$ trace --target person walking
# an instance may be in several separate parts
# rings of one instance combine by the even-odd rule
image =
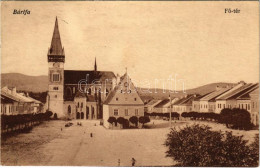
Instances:
[[[120,159],[118,159],[118,167],[120,167]]]
[[[136,165],[135,164],[136,161],[133,157],[131,161],[132,161],[132,167]]]

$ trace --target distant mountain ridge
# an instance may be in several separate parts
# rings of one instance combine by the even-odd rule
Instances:
[[[1,76],[1,87],[5,86],[12,87],[16,87],[18,91],[19,90],[31,92],[44,92],[48,90],[48,77],[43,75],[41,76],[30,76],[18,73],[2,73]]]
[[[5,86],[16,87],[17,89],[18,90],[30,92],[44,92],[48,90],[48,76],[43,76],[45,75],[39,76],[30,76],[18,73],[5,73],[1,74],[1,87]],[[215,90],[217,86],[221,86],[219,87],[230,85],[235,85],[232,83],[226,83],[221,82],[217,83],[213,83],[205,85],[192,89],[190,89],[186,90],[186,93],[181,92],[183,91],[177,91],[179,92],[170,94],[174,97],[180,97],[186,95],[184,94],[196,94],[194,93],[201,94],[205,94],[207,93]],[[169,90],[165,90],[165,93],[163,93],[163,89],[158,89],[157,87],[156,92],[158,93],[143,93],[139,91],[139,94],[145,99],[152,99],[150,98],[160,99],[167,98],[169,95]],[[154,91],[154,88],[149,90]]]

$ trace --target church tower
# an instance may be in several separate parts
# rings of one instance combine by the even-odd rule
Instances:
[[[64,97],[63,98],[64,90],[64,69],[65,57],[64,48],[62,47],[60,35],[58,25],[58,21],[56,16],[56,19],[50,48],[48,50],[48,55],[47,53],[48,61],[48,95],[47,100],[48,106],[48,110],[52,111],[55,117],[61,118],[65,117],[65,115],[63,111],[63,107]]]

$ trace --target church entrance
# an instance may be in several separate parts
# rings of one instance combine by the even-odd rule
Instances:
[[[84,112],[81,112],[81,119],[84,119]]]
[[[78,111],[76,114],[76,119],[80,119],[80,113]]]
[[[89,107],[86,107],[86,119],[89,119]]]

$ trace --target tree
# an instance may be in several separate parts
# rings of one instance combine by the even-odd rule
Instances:
[[[113,129],[113,123],[117,123],[115,122],[117,121],[115,117],[109,117],[109,119],[107,120],[112,126]]]
[[[250,152],[249,156],[250,156],[248,160],[246,161],[250,164],[248,165],[252,165],[252,167],[258,167],[259,165],[259,134],[256,134],[254,140],[254,142],[250,144]]]
[[[250,154],[250,147],[246,144],[249,141],[243,140],[243,136],[235,136],[230,132],[223,133],[220,131],[212,131],[210,127],[205,125],[200,125],[196,124],[196,125],[187,126],[180,129],[172,128],[170,133],[167,136],[165,143],[165,145],[168,149],[166,153],[166,157],[171,157],[173,160],[178,162],[177,166],[191,166],[193,167],[198,166],[203,167],[207,166],[224,167],[222,166],[229,167],[231,166],[234,167],[255,166],[248,160],[258,160],[256,153],[251,155]]]
[[[183,112],[181,115],[181,117],[182,117],[186,118],[187,116],[187,112]]]
[[[118,117],[120,118],[117,118],[116,122],[117,120],[117,123],[121,124],[121,125],[123,129],[123,125],[125,121],[126,120],[122,117]]]
[[[136,128],[138,123],[138,118],[135,116],[133,116],[129,118],[129,121],[134,124],[135,124]]]
[[[150,122],[150,118],[146,116],[142,116],[140,117],[139,118],[139,123],[143,124],[142,125],[142,129],[144,126],[144,124]]]
[[[232,109],[231,109],[226,108],[222,110],[220,114],[220,122],[226,124],[227,128],[231,127],[235,129],[245,129],[247,130],[251,128],[252,127],[250,114],[247,110],[243,109],[236,108]]]
[[[226,127],[229,128],[229,125],[232,124],[232,115],[233,111],[231,109],[225,108],[226,109],[222,109],[220,113],[220,123],[222,123],[226,124]]]

